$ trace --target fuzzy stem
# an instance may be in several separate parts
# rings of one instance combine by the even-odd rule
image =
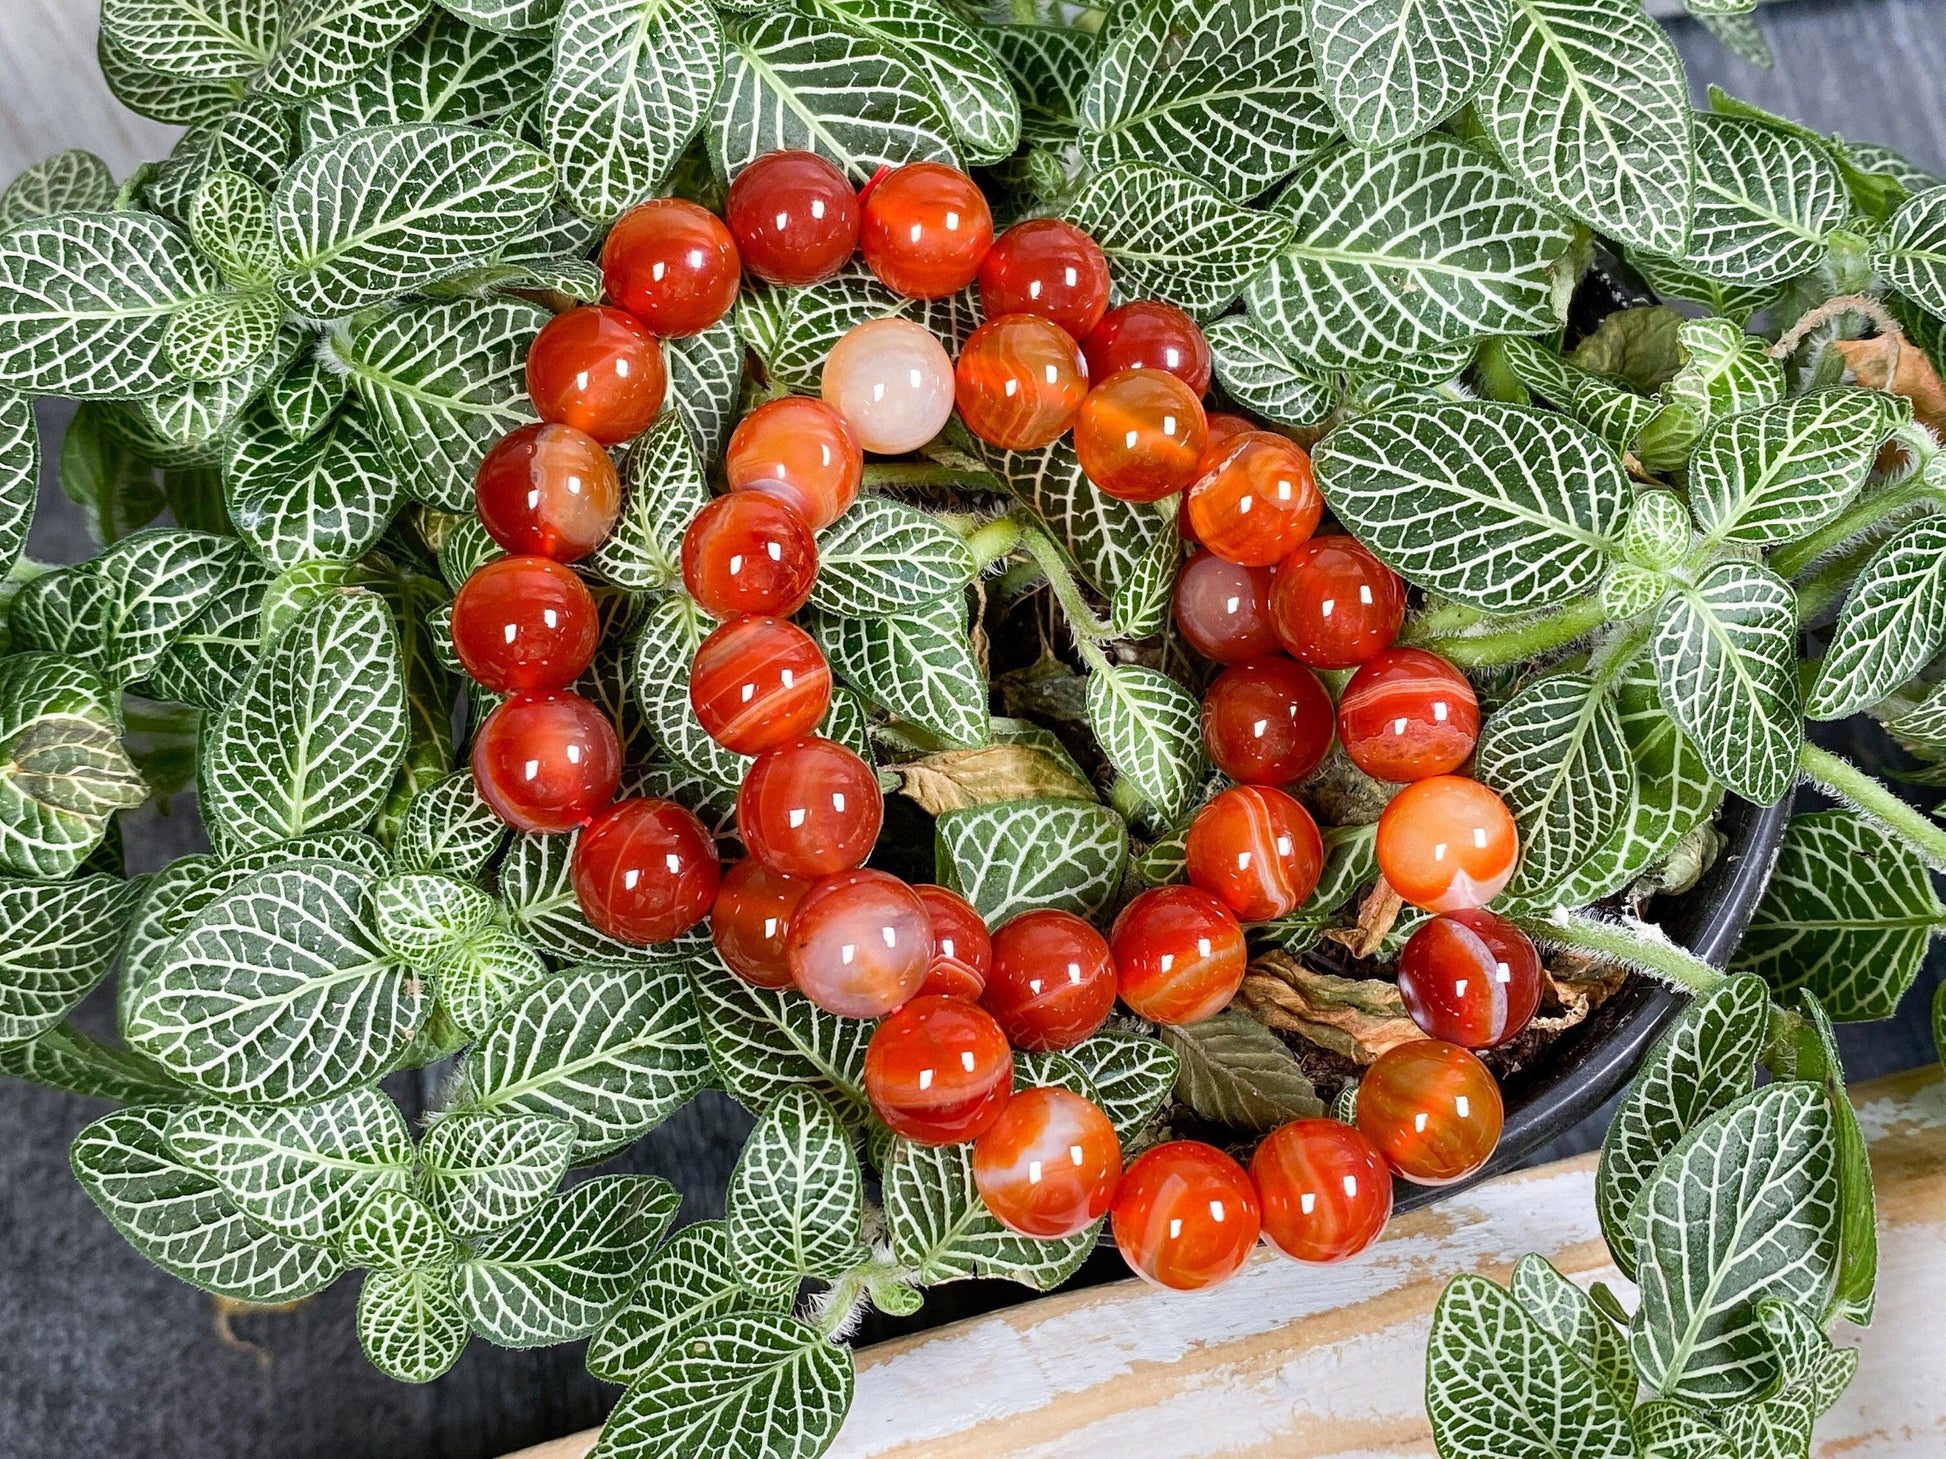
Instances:
[[[868,1297],[867,1290],[869,1278],[876,1268],[867,1264],[845,1271],[812,1299],[803,1317],[820,1335],[831,1341],[840,1341],[852,1331],[862,1317]]]
[[[1652,617],[1645,615],[1622,628],[1616,635],[1598,647],[1591,658],[1588,670],[1598,689],[1604,690],[1616,682],[1630,667],[1653,635],[1655,625]]]
[[[1558,907],[1546,915],[1512,919],[1538,942],[1600,956],[1649,974],[1674,987],[1696,994],[1707,993],[1724,980],[1725,974],[1669,939],[1658,927],[1630,919],[1610,919]]]
[[[1003,491],[1003,484],[990,473],[982,470],[928,463],[900,462],[879,462],[868,464],[863,470],[863,486],[869,489],[912,488],[927,489],[966,488],[987,492]]]
[[[984,572],[988,567],[1012,553],[1020,545],[1021,533],[1019,523],[1011,517],[1000,517],[987,522],[965,534],[967,545],[974,561],[976,574]]]
[[[1094,644],[1114,638],[1112,627],[1097,619],[1058,546],[1036,520],[1017,514],[1013,519],[1019,527],[1020,540],[1046,577],[1085,657]],[[1095,668],[1094,659],[1101,657],[1097,648],[1089,662]]]
[[[1946,506],[1946,499],[1923,472],[1916,472],[1902,482],[1861,499],[1807,537],[1779,548],[1770,559],[1770,567],[1786,580],[1793,579],[1821,557],[1843,545],[1847,540],[1914,506],[1926,505],[1936,510]]]
[[[1906,843],[1934,869],[1946,870],[1946,830],[1903,800],[1885,785],[1839,756],[1806,742],[1799,753],[1799,768],[1802,774],[1824,791],[1853,808],[1897,840]]]
[[[1410,625],[1400,640],[1436,652],[1458,666],[1481,668],[1509,664],[1564,647],[1602,627],[1609,619],[1597,595],[1574,599],[1544,616],[1493,631],[1477,632],[1427,632],[1418,625]]]

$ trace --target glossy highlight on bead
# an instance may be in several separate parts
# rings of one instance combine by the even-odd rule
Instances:
[[[955,397],[963,423],[979,440],[1010,450],[1037,450],[1059,438],[1072,424],[1089,387],[1085,364],[1071,338],[1052,322],[1028,314],[1010,314],[985,322],[968,339],[955,366]]]
[[[591,702],[569,691],[546,691],[514,695],[493,709],[475,737],[471,762],[478,793],[501,819],[519,830],[543,834],[565,832],[585,824],[610,804],[619,785],[622,763],[620,744],[613,723]]]
[[[719,890],[720,866],[714,841],[692,812],[668,800],[636,798],[619,801],[594,819],[578,836],[570,868],[577,901],[590,923],[609,936],[636,945],[657,945],[687,932],[707,916]]]
[[[1495,792],[1471,779],[1441,774],[1412,783],[1396,793],[1381,814],[1376,835],[1376,853],[1381,873],[1405,901],[1434,913],[1483,906],[1501,892],[1512,877],[1518,858],[1518,832],[1511,813]]]
[[[1237,564],[1259,566],[1277,564],[1309,539],[1322,518],[1323,502],[1314,480],[1309,455],[1293,443],[1273,433],[1256,430],[1232,439],[1219,461],[1196,480],[1187,493],[1186,506],[1195,538],[1213,553]]]
[[[685,530],[680,554],[684,586],[705,610],[722,619],[747,614],[788,617],[807,602],[815,582],[818,560],[815,536],[800,512],[784,498],[756,492],[733,492],[708,502]]]
[[[1010,314],[1030,314],[1048,320],[1077,342],[1087,337],[1105,314],[1111,285],[1106,256],[1091,237],[1073,224],[1054,218],[1035,218],[1012,225],[997,239],[979,268],[981,306],[989,319]]]
[[[1396,975],[1407,1013],[1428,1036],[1476,1051],[1506,1044],[1524,1032],[1539,1007],[1544,974],[1533,942],[1513,923],[1482,908],[1464,908],[1430,918],[1411,934],[1401,952]]]
[[[853,751],[827,738],[810,735],[775,745],[759,754],[747,771],[736,799],[737,832],[752,856],[777,873],[800,878],[816,878],[862,865],[876,843],[882,819],[882,797],[875,772]]]
[[[1223,1283],[1240,1271],[1259,1239],[1260,1217],[1255,1190],[1243,1168],[1223,1152],[1201,1142],[1173,1141],[1150,1148],[1125,1172],[1114,1200],[1111,1219],[1117,1248],[1136,1275],[1157,1286],[1176,1291],[1202,1290]]]
[[[660,411],[667,392],[666,368],[658,339],[631,315],[616,308],[590,305],[570,310],[546,324],[529,348],[526,365],[527,389],[542,420],[577,428],[605,446],[633,439],[646,429]]]
[[[1472,754],[1481,728],[1478,701],[1466,677],[1441,657],[1417,648],[1393,648],[1382,652],[1359,668],[1340,695],[1337,728],[1348,757],[1365,773],[1385,782],[1410,782],[1459,770]]]
[[[1403,582],[1355,539],[1343,533],[1311,538],[1279,563],[1270,605],[1271,620],[1284,650],[1299,662],[1318,669],[1356,668],[1390,646],[1402,626],[1407,605]]]
[[[666,338],[697,334],[725,316],[736,301],[741,269],[736,243],[722,221],[698,204],[677,198],[659,198],[637,205],[615,222],[604,243],[600,260],[607,296],[642,322],[655,335]]]
[[[776,151],[760,156],[738,173],[727,193],[724,216],[746,271],[767,282],[801,288],[836,274],[855,253],[859,236],[859,211],[856,194],[842,170],[823,157],[806,151]]]
[[[1368,1248],[1384,1230],[1393,1206],[1393,1177],[1380,1151],[1357,1129],[1333,1119],[1316,1118],[1288,1122],[1262,1139],[1248,1169],[1259,1198],[1263,1236],[1283,1256],[1309,1263],[1328,1264],[1347,1260]]]
[[[1194,481],[1208,441],[1205,413],[1194,392],[1176,376],[1156,369],[1122,370],[1099,381],[1084,398],[1074,424],[1074,447],[1083,472],[1099,490],[1118,499],[1135,502],[1153,502],[1183,490]]]
[[[952,362],[937,337],[920,323],[898,318],[884,318],[858,325],[842,336],[825,361],[821,386],[822,399],[848,423],[865,451],[890,455],[915,451],[929,442],[945,425],[955,406],[955,380]]]
[[[1357,1095],[1357,1125],[1399,1175],[1418,1184],[1435,1186],[1455,1183],[1478,1171],[1492,1155],[1501,1134],[1504,1114],[1499,1085],[1476,1056],[1453,1044],[1427,1039],[1400,1043],[1379,1056],[1360,1079]]]
[[[888,1015],[874,1032],[865,1055],[863,1081],[867,1097],[880,1119],[897,1135],[934,1147],[974,1141],[996,1122],[1010,1099],[1013,1085],[1013,1055],[996,1021],[975,1004],[957,998],[917,996]]]
[[[1218,897],[1242,922],[1268,922],[1293,912],[1316,890],[1325,854],[1320,832],[1305,806],[1284,792],[1269,786],[1242,785],[1228,789],[1203,806],[1192,822],[1185,843],[1186,872],[1191,883]]]
[[[1188,645],[1202,656],[1226,665],[1279,652],[1280,643],[1268,610],[1276,573],[1270,566],[1239,566],[1205,550],[1194,553],[1178,572],[1173,603],[1174,618]]]
[[[1148,889],[1131,900],[1116,919],[1109,941],[1122,1001],[1139,1016],[1161,1025],[1178,1026],[1203,1022],[1228,1007],[1241,985],[1249,961],[1243,931],[1232,911],[1214,895],[1195,886],[1170,885]]]
[[[912,888],[928,909],[936,948],[921,993],[963,997],[978,1000],[992,967],[992,942],[987,927],[977,910],[962,896],[945,887],[921,883]]]
[[[480,565],[461,587],[453,602],[451,629],[454,650],[467,674],[494,693],[566,689],[586,670],[598,646],[599,628],[595,602],[586,585],[569,567],[542,556],[504,556]]]
[[[1214,764],[1226,774],[1240,783],[1279,786],[1306,778],[1323,760],[1332,740],[1333,718],[1329,694],[1311,671],[1279,655],[1232,665],[1213,681],[1204,699],[1203,735]]]
[[[972,1163],[976,1189],[989,1213],[1004,1226],[1018,1234],[1043,1239],[1064,1238],[1082,1232],[1108,1212],[1123,1173],[1119,1138],[1103,1110],[1066,1088],[1038,1087],[1016,1091],[992,1126],[976,1140]]]
[[[1045,907],[1018,915],[1001,926],[992,936],[992,967],[980,1000],[996,1018],[1014,1047],[1034,1052],[1070,1048],[1100,1028],[1113,1006],[1117,992],[1116,974],[1108,943],[1094,927],[1073,913]]]
[[[862,444],[843,416],[822,401],[802,396],[784,396],[757,407],[737,425],[724,452],[723,471],[732,492],[757,492],[780,497],[796,509],[815,533],[830,525],[846,512],[859,494],[864,462]]]
[[[476,475],[476,507],[479,519],[492,539],[509,553],[545,556],[563,562],[577,562],[607,539],[620,515],[622,486],[609,454],[589,435],[570,426],[542,423],[516,429],[487,452]]]
[[[923,903],[907,884],[882,871],[860,868],[820,879],[793,910],[787,935],[787,959],[794,983],[811,1001],[827,1011],[843,1017],[875,1018],[890,1012],[916,995],[924,980],[933,949],[930,919]]]
[[[1212,376],[1212,359],[1206,338],[1193,319],[1176,307],[1156,300],[1135,300],[1108,311],[1082,342],[1093,378],[1104,379],[1116,372],[1133,369],[1163,370],[1180,378],[1199,399],[1208,391]]]
[[[831,674],[823,655],[809,635],[788,620],[748,615],[724,623],[702,641],[691,666],[690,703],[707,734],[733,752],[752,755],[814,731],[831,703]]]
[[[862,202],[860,246],[872,273],[896,293],[920,299],[942,298],[972,284],[993,241],[993,219],[984,194],[969,176],[941,163],[920,161],[895,168],[871,187]]]
[[[787,938],[791,915],[813,885],[811,881],[777,874],[754,857],[746,857],[725,869],[711,912],[711,935],[717,951],[731,971],[757,987],[776,989],[791,986],[792,981],[787,954]]]

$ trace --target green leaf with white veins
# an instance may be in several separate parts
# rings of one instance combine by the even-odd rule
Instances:
[[[1715,422],[1701,437],[1690,460],[1688,488],[1693,513],[1711,542],[1769,546],[1802,537],[1843,509],[1865,484],[1880,445],[1899,421],[1890,396],[1871,390],[1840,386]]]
[[[1538,1254],[1527,1254],[1516,1264],[1508,1287],[1515,1301],[1542,1327],[1594,1373],[1623,1405],[1632,1405],[1638,1385],[1622,1333],[1584,1292]]]
[[[279,333],[276,346],[242,374],[218,382],[181,382],[156,395],[130,403],[117,421],[123,435],[146,457],[167,466],[217,467],[223,463],[230,435],[269,382],[294,359],[303,337],[289,326]]]
[[[990,926],[996,926],[1021,912],[1050,906],[1086,917],[1100,912],[1119,889],[1128,851],[1127,828],[1121,817],[1108,807],[1078,801],[1023,799],[946,812],[935,820],[937,872],[940,881],[972,902]]]
[[[832,1104],[850,1126],[863,1126],[871,1115],[863,1087],[863,1059],[875,1023],[828,1014],[792,989],[760,989],[733,974],[711,947],[689,962],[688,967],[708,1046],[718,1077],[734,1099],[751,1111],[764,1110],[792,1088],[807,1088]]]
[[[625,498],[618,523],[593,554],[593,565],[606,580],[630,592],[668,591],[681,586],[681,540],[690,521],[710,500],[710,490],[694,439],[677,412],[666,411],[630,449],[621,472]],[[656,631],[651,623],[644,633]]]
[[[227,503],[236,530],[258,555],[274,567],[286,568],[312,560],[351,561],[375,545],[396,513],[403,494],[400,478],[378,440],[371,410],[356,399],[339,411],[324,428],[300,440],[286,432],[268,406],[258,406],[238,426],[228,440],[224,474]]]
[[[573,968],[528,990],[494,1019],[469,1056],[451,1106],[456,1113],[511,1112],[542,1114],[571,1121],[577,1129],[575,1158],[584,1161],[612,1152],[656,1127],[707,1082],[711,1066],[700,1020],[683,966],[634,964]]]
[[[23,550],[36,507],[42,457],[40,441],[30,398],[0,391],[0,571],[10,572]]]
[[[1510,10],[1508,0],[1305,0],[1311,43],[1326,100],[1345,134],[1361,147],[1380,148],[1416,137],[1459,109],[1484,83],[1505,42]]]
[[[1914,195],[1903,203],[1876,239],[1872,257],[1873,268],[1892,287],[1935,316],[1946,316],[1946,189],[1936,189]]]
[[[652,1177],[612,1176],[595,1178],[547,1200],[525,1221],[478,1241],[460,1263],[455,1276],[455,1292],[473,1330],[503,1347],[530,1347],[554,1344],[589,1335],[628,1297],[649,1254],[675,1215],[680,1199],[668,1183]]]
[[[1555,415],[1502,403],[1473,401],[1408,406],[1351,420],[1322,439],[1312,457],[1319,487],[1336,516],[1394,570],[1428,591],[1495,613],[1523,613],[1594,589],[1613,555],[1632,493],[1618,458],[1584,428]]]
[[[1581,868],[1614,832],[1630,809],[1634,775],[1633,762],[1613,701],[1590,678],[1577,672],[1543,677],[1519,691],[1491,715],[1480,733],[1474,775],[1503,798],[1519,826],[1520,860],[1510,891],[1516,896],[1540,894]]]
[[[542,306],[521,299],[499,298],[412,304],[370,320],[349,337],[333,340],[332,353],[364,400],[392,473],[411,497],[450,512],[471,511],[475,474],[488,449],[515,429],[539,419],[526,393],[525,360],[535,336],[554,315]]]
[[[405,1191],[411,1180],[414,1155],[411,1135],[396,1105],[376,1089],[356,1089],[317,1103],[278,1108],[238,1108],[206,1103],[178,1110],[164,1132],[170,1148],[181,1160],[215,1179],[238,1208],[264,1228],[313,1245],[329,1242],[370,1195],[382,1190]]]
[[[1436,1306],[1427,1350],[1426,1407],[1438,1450],[1447,1459],[1633,1459],[1637,1452],[1625,1405],[1573,1352],[1523,1309],[1513,1297],[1485,1277],[1468,1274],[1449,1281]]]
[[[1382,366],[1481,335],[1548,331],[1560,322],[1555,273],[1571,237],[1567,222],[1533,203],[1495,158],[1476,145],[1434,134],[1378,154],[1340,145],[1303,163],[1279,196],[1273,211],[1294,220],[1294,232],[1278,258],[1244,289],[1245,306],[1301,368],[1317,372]]]
[[[864,618],[842,618],[822,613],[810,614],[806,624],[838,677],[895,718],[911,722],[953,747],[970,748],[986,744],[990,734],[986,681],[973,652],[968,632],[968,610],[963,592],[898,613]]]
[[[1127,12],[1103,37],[1092,81],[1081,102],[1081,153],[1097,169],[1126,161],[1163,162],[1199,176],[1239,203],[1258,196],[1331,138],[1336,126],[1319,88],[1301,6],[1293,0],[1259,4],[1200,4],[1193,0],[1154,0]]]
[[[1124,502],[1099,491],[1082,471],[1068,433],[1047,447],[1025,453],[984,447],[980,455],[989,468],[1006,483],[1011,494],[1039,517],[1075,564],[1085,582],[1104,596],[1112,595],[1145,557],[1157,536],[1176,529],[1151,505]]]
[[[445,959],[436,970],[441,1006],[458,1028],[477,1038],[502,1010],[519,995],[548,977],[550,969],[536,950],[510,929],[494,923],[471,936]]]
[[[817,1459],[836,1438],[853,1396],[853,1361],[849,1347],[828,1341],[809,1325],[785,1314],[722,1317],[694,1331],[678,1351],[630,1389],[609,1417],[590,1459],[683,1459],[704,1453],[726,1459]]]
[[[103,0],[101,19],[102,37],[139,68],[189,80],[242,81],[253,77],[272,57],[282,25],[279,0]]]
[[[1693,584],[1678,584],[1659,612],[1650,648],[1667,712],[1696,744],[1711,773],[1734,791],[1762,806],[1779,798],[1793,781],[1803,731],[1796,676],[1796,597],[1792,588],[1764,567],[1729,560],[1715,565]]]
[[[1679,259],[1687,251],[1693,202],[1691,115],[1681,59],[1666,35],[1635,0],[1513,0],[1508,46],[1473,104],[1482,126],[1516,176],[1543,198],[1620,242]]]
[[[1336,393],[1330,384],[1301,372],[1283,348],[1262,325],[1247,315],[1237,313],[1212,322],[1204,331],[1211,351],[1215,378],[1241,407],[1274,424],[1299,428],[1322,425],[1336,403]]]
[[[152,395],[177,382],[164,345],[174,316],[184,307],[220,288],[221,279],[172,224],[151,214],[119,211],[65,214],[27,221],[0,235],[0,387],[36,395],[63,395],[79,399],[111,399]]]
[[[387,53],[411,35],[432,10],[431,0],[286,0],[282,28],[276,51],[254,85],[267,95],[287,103],[342,87],[383,59]]]
[[[733,317],[728,316],[698,334],[662,341],[669,382],[668,402],[684,423],[698,452],[707,461],[714,462],[722,453],[738,417],[738,402],[743,377],[745,348],[738,335]]]
[[[24,1044],[55,1028],[108,972],[141,885],[102,874],[72,881],[50,882],[0,881],[0,988],[0,1047]]]
[[[793,1292],[801,1278],[834,1278],[864,1259],[862,1176],[845,1127],[831,1106],[812,1091],[799,1087],[784,1091],[758,1122],[733,1169],[726,1197],[726,1219],[730,1243],[746,1286],[760,1294]]]
[[[416,794],[408,806],[392,850],[399,870],[439,872],[456,877],[475,877],[483,871],[505,838],[508,830],[479,795],[470,770],[459,770]]]
[[[346,86],[311,99],[298,118],[304,150],[352,131],[377,126],[424,122],[487,124],[539,94],[551,71],[552,47],[543,39],[507,36],[470,25],[439,9],[414,34]]]
[[[561,0],[440,0],[441,7],[469,23],[490,31],[512,35],[534,35],[550,31],[561,6]]]
[[[16,176],[0,196],[0,230],[34,218],[75,211],[104,211],[113,206],[117,188],[107,164],[91,152],[79,148],[66,150],[31,166]]]
[[[1686,321],[1677,331],[1685,359],[1681,369],[1662,386],[1665,400],[1688,407],[1700,422],[1772,405],[1784,399],[1785,380],[1781,364],[1768,356],[1766,340],[1747,333],[1728,319],[1706,318]]]
[[[1108,1115],[1126,1151],[1161,1108],[1177,1078],[1180,1067],[1179,1057],[1163,1042],[1125,1028],[1106,1027],[1064,1053],[1082,1069],[1094,1087],[1100,1107]]]
[[[442,1375],[458,1361],[470,1337],[465,1317],[451,1289],[451,1266],[443,1266],[424,1271],[367,1271],[358,1301],[356,1326],[362,1350],[377,1370],[402,1383],[426,1383]]]
[[[372,923],[381,941],[401,959],[420,969],[431,970],[462,942],[487,926],[497,910],[495,899],[475,885],[436,873],[395,873],[374,881],[369,892]]]
[[[257,181],[240,173],[218,169],[204,178],[189,206],[188,226],[193,243],[204,256],[215,262],[229,284],[245,288],[269,283],[277,266],[277,252],[270,219],[271,196]]]
[[[185,380],[206,382],[221,380],[246,370],[272,348],[282,323],[282,309],[274,296],[266,292],[226,292],[197,299],[173,315],[164,341],[171,367]]]
[[[1631,1352],[1645,1384],[1659,1396],[1701,1403],[1730,1403],[1759,1398],[1778,1381],[1777,1363],[1755,1309],[1766,1298],[1815,1309],[1828,1298],[1838,1255],[1838,1196],[1832,1115],[1821,1086],[1787,1080],[1753,1091],[1684,1136],[1656,1170],[1629,1215],[1630,1236],[1642,1259],[1637,1275],[1642,1297],[1631,1327]]]
[[[210,1178],[184,1164],[169,1151],[163,1134],[172,1110],[161,1104],[117,1110],[83,1129],[74,1140],[69,1159],[78,1182],[115,1228],[149,1261],[174,1276],[214,1294],[254,1305],[273,1305],[299,1300],[327,1287],[344,1269],[338,1257],[325,1248],[301,1244],[267,1231],[245,1218]]]
[[[115,700],[108,686],[90,669],[76,660],[38,653],[17,653],[0,660],[0,874],[49,879],[70,876],[101,839],[111,814],[146,801],[150,790],[122,745]]]
[[[242,556],[235,539],[163,527],[136,532],[111,544],[89,566],[102,591],[99,623],[101,668],[111,683],[133,682],[147,677],[175,635],[215,597]]]
[[[632,1298],[591,1339],[587,1355],[588,1371],[601,1380],[628,1385],[653,1373],[667,1357],[681,1352],[680,1343],[704,1326],[726,1316],[784,1311],[788,1303],[764,1299],[747,1291],[740,1282],[740,1266],[730,1246],[726,1224],[720,1221],[696,1222],[677,1231],[652,1258]]]
[[[258,607],[273,575],[253,559],[243,558],[233,564],[215,595],[175,633],[148,675],[147,684],[157,697],[193,705],[212,713],[219,712],[242,687],[255,665],[264,641]]]
[[[1751,286],[1778,283],[1814,269],[1824,258],[1827,236],[1845,224],[1851,210],[1843,182],[1825,151],[1803,138],[1743,118],[1704,113],[1694,119],[1696,158],[1696,206],[1688,250],[1682,261],[1687,267],[1728,282]]]
[[[367,874],[340,863],[306,861],[259,873],[223,894],[202,911],[165,954],[129,1009],[128,1041],[185,1081],[221,1098],[242,1103],[278,1103],[322,1099],[379,1078],[408,1046],[432,1004],[425,988],[377,942],[362,917]]]
[[[830,614],[861,618],[912,611],[949,597],[957,598],[974,577],[974,564],[963,537],[930,513],[890,498],[867,494],[817,536],[818,571],[809,602],[815,607]]]
[[[125,1104],[165,1102],[179,1098],[181,1091],[159,1068],[140,1056],[87,1037],[66,1022],[27,1043],[0,1047],[0,1074],[90,1098]]]
[[[720,181],[732,177],[760,155],[782,149],[814,151],[838,165],[860,185],[880,168],[924,159],[960,165],[951,124],[922,72],[893,47],[816,14],[782,11],[731,26],[722,84],[717,90],[706,133],[712,165]]]
[[[125,46],[103,29],[97,36],[96,57],[107,86],[115,98],[137,114],[174,126],[194,127],[220,119],[245,97],[245,83],[240,79],[208,79],[155,70],[135,61]],[[147,167],[138,170],[117,194],[116,201],[134,200],[154,170]]]
[[[1115,636],[1135,639],[1147,638],[1161,632],[1169,621],[1178,571],[1182,561],[1183,545],[1179,535],[1161,533],[1153,539],[1148,550],[1127,577],[1118,584],[1110,603],[1110,623]]]
[[[1946,641],[1946,525],[1929,517],[1905,527],[1881,545],[1854,579],[1806,706],[1806,714],[1821,720],[1839,719],[1883,701],[1920,671]]]
[[[726,785],[740,784],[751,757],[738,755],[717,744],[702,727],[689,699],[690,665],[699,644],[713,625],[685,594],[671,594],[651,604],[637,635],[636,680],[644,711],[656,741],[675,760]]]
[[[1087,694],[1088,722],[1113,767],[1153,806],[1159,824],[1173,824],[1188,810],[1209,770],[1203,742],[1200,699],[1177,681],[1160,671],[1140,665],[1103,665],[1089,675]]]
[[[498,1229],[524,1217],[552,1192],[568,1168],[576,1142],[576,1126],[570,1121],[545,1115],[499,1112],[445,1116],[430,1126],[419,1148],[418,1194],[446,1228],[462,1238]]]
[[[276,190],[274,221],[285,272],[278,287],[289,308],[306,317],[329,319],[390,298],[486,257],[522,234],[547,208],[555,189],[552,170],[540,152],[505,136],[462,126],[426,123],[379,128],[350,134],[307,152],[291,166]]]
[[[1004,1278],[1039,1291],[1051,1290],[1072,1275],[1096,1246],[1099,1222],[1069,1237],[1045,1240],[1020,1236],[1004,1227],[989,1213],[975,1186],[969,1145],[934,1147],[895,1138],[883,1172],[883,1203],[887,1237],[899,1262],[927,1286],[972,1278]]]
[[[1063,209],[1064,216],[1096,240],[1106,255],[1114,281],[1126,297],[1162,299],[1202,318],[1221,311],[1234,300],[1244,285],[1278,254],[1290,237],[1289,219],[1240,206],[1200,179],[1155,162],[1128,160],[1093,173]]]
[[[586,217],[606,222],[660,189],[679,155],[702,126],[722,72],[724,47],[721,25],[708,0],[565,0],[557,22],[554,71],[546,95],[544,122],[550,152],[567,200]]]

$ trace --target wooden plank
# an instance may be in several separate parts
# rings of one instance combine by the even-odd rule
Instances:
[[[1634,1292],[1610,1262],[1593,1214],[1593,1155],[1499,1179],[1396,1221],[1370,1254],[1343,1267],[1307,1268],[1262,1251],[1237,1279],[1207,1294],[1169,1295],[1132,1281],[1058,1296],[861,1352],[857,1399],[832,1459],[1042,1459],[1110,1455],[1125,1459],[1368,1459],[1372,1456],[1434,1456],[1421,1402],[1424,1348],[1433,1304],[1447,1278],[1467,1270],[1504,1280],[1521,1254],[1539,1250],[1579,1284],[1605,1280],[1632,1303]],[[1881,1283],[1875,1325],[1840,1337],[1863,1349],[1860,1376],[1817,1431],[1819,1459],[1914,1459],[1946,1452],[1946,1395],[1938,1381],[1943,1355],[1936,1315],[1946,1303],[1946,1081],[1935,1067],[1854,1090],[1880,1194]],[[592,1432],[523,1451],[510,1459],[582,1459],[593,1443]]]

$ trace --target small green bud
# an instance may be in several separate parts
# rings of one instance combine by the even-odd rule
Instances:
[[[1637,495],[1622,537],[1621,552],[1626,562],[1640,568],[1656,570],[1669,568],[1681,561],[1690,546],[1692,530],[1687,508],[1672,492],[1650,489]]]
[[[1613,565],[1600,586],[1602,608],[1612,621],[1635,617],[1653,607],[1667,589],[1668,583],[1663,573],[1620,561]]]

